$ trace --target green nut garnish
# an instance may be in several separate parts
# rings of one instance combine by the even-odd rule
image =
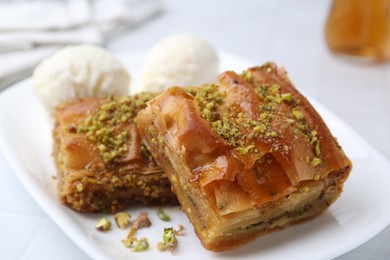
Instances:
[[[157,210],[157,214],[160,219],[164,221],[169,221],[170,219],[170,217],[165,211],[160,208]]]
[[[252,73],[249,71],[243,71],[241,75],[246,81],[250,81],[252,78]]]
[[[131,215],[125,212],[119,212],[121,213],[117,213],[114,218],[115,218],[116,223],[119,228],[123,229],[127,227],[129,223],[129,221],[131,217]]]
[[[137,230],[133,228],[130,228],[130,229],[128,233],[127,238],[133,237],[135,234]]]
[[[111,222],[105,217],[101,218],[95,226],[96,229],[100,231],[105,231],[109,230],[111,226]]]
[[[121,239],[121,243],[126,247],[129,248],[133,246],[136,241],[136,240],[131,238],[127,238],[122,240]]]
[[[139,240],[138,241],[134,249],[134,252],[137,252],[146,251],[149,247],[150,246],[148,241],[147,238],[144,237]]]
[[[299,120],[303,119],[303,115],[301,111],[297,110],[293,110],[292,113],[293,116],[298,120]]]
[[[171,252],[173,253],[173,251],[176,246],[178,242],[176,238],[175,231],[172,227],[170,228],[165,228],[164,231],[163,238],[163,242],[159,242],[157,245],[157,249],[160,251],[164,251],[167,249]]]
[[[320,164],[322,163],[320,162],[322,162],[320,158],[316,157],[314,157],[311,162],[311,166],[314,167],[315,167]]]
[[[77,129],[77,133],[84,133],[89,139],[97,144],[97,148],[105,164],[113,161],[118,160],[125,155],[128,149],[129,132],[126,127],[123,131],[123,126],[127,122],[131,122],[133,117],[142,109],[146,107],[146,102],[153,98],[154,94],[142,93],[129,97],[112,97],[95,110],[81,123]]]
[[[291,102],[293,101],[293,97],[291,93],[282,93],[281,96],[282,100],[287,102]]]
[[[163,241],[164,243],[168,243],[177,244],[177,240],[173,229],[172,227],[170,228],[164,228]]]

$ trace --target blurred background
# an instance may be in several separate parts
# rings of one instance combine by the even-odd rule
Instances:
[[[390,159],[390,65],[387,55],[390,48],[389,1],[380,10],[387,7],[387,26],[384,31],[388,40],[383,43],[384,54],[380,58],[364,59],[347,58],[342,55],[337,55],[330,49],[325,36],[325,29],[333,1],[329,0],[211,0],[186,1],[180,0],[140,0],[106,1],[102,0],[36,1],[8,1],[0,0],[0,91],[21,79],[30,76],[36,64],[59,48],[70,44],[89,43],[103,46],[114,53],[142,50],[148,50],[164,37],[176,33],[192,33],[208,41],[217,49],[233,53],[259,64],[269,61],[285,66],[293,83],[301,90],[318,100],[353,128],[388,159]],[[76,258],[83,259],[87,256],[54,225],[32,200],[12,174],[6,172],[4,181],[0,181],[0,190],[10,183],[16,187],[17,193],[13,195],[17,203],[29,204],[40,224],[28,233],[39,231],[41,242],[35,240],[34,244],[50,243],[61,259]],[[390,239],[390,229],[388,228],[372,240],[337,259],[390,259],[390,248],[386,245]],[[8,255],[13,259],[28,259],[33,256],[37,259],[51,259],[44,251],[25,241],[5,249]],[[27,208],[19,209],[0,196],[0,207],[22,212]],[[336,22],[335,30],[345,25],[347,21]],[[20,225],[14,222],[10,216],[10,225]],[[0,241],[4,241],[7,237],[0,234]],[[347,4],[359,0],[346,0]],[[8,167],[0,160],[2,168]],[[364,1],[374,3],[381,0]],[[10,236],[23,236],[23,234],[14,234]],[[360,26],[355,20],[352,24]],[[367,25],[365,30],[372,31]]]

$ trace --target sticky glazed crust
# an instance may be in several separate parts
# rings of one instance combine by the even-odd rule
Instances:
[[[56,123],[53,133],[54,140],[53,155],[57,166],[58,194],[60,202],[79,212],[114,212],[137,202],[141,202],[145,204],[163,203],[176,204],[177,200],[175,195],[171,190],[171,186],[165,173],[154,161],[142,143],[142,139],[133,122],[133,118],[139,110],[145,106],[145,101],[150,98],[146,96],[137,96],[106,99],[87,99],[64,104],[57,108],[55,115]]]
[[[241,75],[229,71],[222,74],[215,84],[185,89],[176,87],[170,89],[148,102],[146,109],[142,110],[135,119],[138,128],[154,158],[167,174],[185,212],[194,226],[195,232],[206,249],[217,252],[233,248],[271,231],[284,228],[294,223],[305,221],[318,215],[337,199],[350,172],[352,165],[319,115],[303,95],[299,93],[289,80],[283,68],[279,68],[272,62],[259,67],[250,68]]]

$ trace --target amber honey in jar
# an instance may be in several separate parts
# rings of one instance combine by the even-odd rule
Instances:
[[[348,56],[365,58],[367,60],[380,62],[390,58],[390,0],[334,0],[326,24],[325,32],[326,40],[328,46],[332,52]]]

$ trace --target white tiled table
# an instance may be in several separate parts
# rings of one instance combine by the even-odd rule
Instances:
[[[190,32],[209,40],[214,46],[260,63],[271,60],[286,67],[292,80],[296,86],[317,99],[350,125],[390,160],[390,63],[382,65],[368,66],[356,65],[336,58],[327,51],[323,37],[323,27],[330,1],[297,0],[229,1],[177,1],[167,1],[164,13],[139,27],[130,29],[108,43],[107,48],[117,52],[148,49],[155,43],[166,35],[179,32]],[[86,255],[56,226],[31,198],[14,175],[0,152],[0,172],[1,176],[0,187],[0,259],[89,259]],[[390,259],[390,226],[362,246],[336,259],[344,260]]]

